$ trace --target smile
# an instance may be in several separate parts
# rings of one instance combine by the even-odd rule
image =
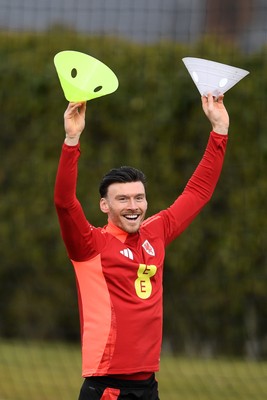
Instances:
[[[136,214],[132,214],[130,215],[124,215],[124,217],[128,220],[132,220],[130,221],[138,220],[136,219],[140,216]]]

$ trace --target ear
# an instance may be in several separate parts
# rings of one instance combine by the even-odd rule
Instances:
[[[104,213],[108,213],[109,211],[109,206],[106,198],[101,198],[100,201],[100,210]]]

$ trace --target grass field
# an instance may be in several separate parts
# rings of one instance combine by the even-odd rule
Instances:
[[[72,346],[56,343],[24,343],[0,341],[0,400],[76,400],[82,381],[80,374],[81,368],[80,350],[79,346]],[[238,360],[221,359],[209,360],[177,358],[162,355],[161,370],[157,377],[159,382],[161,400],[264,400],[267,396],[267,362],[261,363]]]

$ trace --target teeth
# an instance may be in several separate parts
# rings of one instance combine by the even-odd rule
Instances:
[[[137,219],[138,215],[126,215],[125,217],[128,219]]]

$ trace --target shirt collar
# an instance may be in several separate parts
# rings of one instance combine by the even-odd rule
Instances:
[[[111,234],[124,243],[126,240],[128,236],[128,233],[118,227],[111,222],[109,220],[108,223],[105,228],[105,231]]]

